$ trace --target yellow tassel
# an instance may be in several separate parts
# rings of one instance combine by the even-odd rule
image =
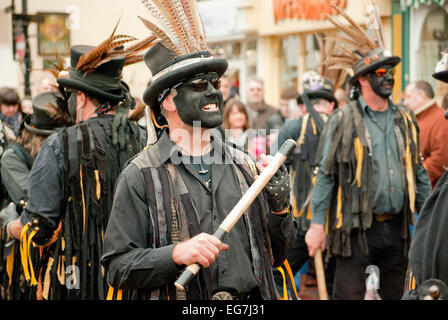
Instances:
[[[361,142],[358,136],[354,140],[354,145],[356,161],[357,161],[356,172],[356,179],[358,188],[362,187],[361,186],[362,180],[362,174],[363,160],[364,150]]]
[[[277,269],[281,274],[283,278],[283,298],[282,296],[281,300],[288,300],[287,290],[286,277],[282,267],[277,267]]]
[[[109,286],[107,295],[106,300],[112,300],[113,296],[114,288],[111,286]]]
[[[408,117],[404,114],[402,112],[402,115],[404,122],[406,126],[406,143],[405,158],[406,176],[408,184],[409,202],[411,212],[414,213],[415,211],[415,185],[413,169],[412,162],[412,156],[410,150],[410,142],[409,133],[408,135],[409,128]]]
[[[113,300],[114,291],[115,291],[114,287],[110,286],[109,286],[107,295],[106,300]],[[122,290],[120,289],[117,290],[117,295],[115,300],[122,300]]]
[[[80,163],[80,183],[82,199],[83,213],[83,234],[85,234],[86,214],[86,208],[84,191],[83,184],[83,177],[82,166]]]
[[[20,250],[22,266],[24,274],[25,279],[29,282],[30,278],[28,267],[28,256],[27,243],[28,243],[27,239],[27,235],[29,227],[28,223],[27,225],[26,224],[22,229],[20,239]]]
[[[408,119],[409,123],[411,127],[413,141],[414,141],[417,146],[417,131],[415,126],[412,120],[410,113],[406,113],[406,115]],[[415,160],[416,165],[419,161],[419,151],[417,147],[415,150],[415,156],[414,154]]]
[[[96,181],[96,194],[97,200],[100,200],[101,194],[101,183],[99,177],[99,172],[98,170],[94,170],[95,177]]]
[[[294,195],[292,195],[292,199],[293,213],[293,217],[296,217],[294,218],[300,217],[303,212],[303,210],[299,212],[298,213],[297,207],[297,203],[296,199]]]
[[[329,229],[329,221],[330,209],[327,209],[326,215],[325,230],[325,234],[328,235]]]
[[[336,228],[338,229],[342,227],[342,196],[341,187],[338,188],[337,201],[337,218],[338,222]]]
[[[285,259],[284,263],[283,263],[290,278],[293,289],[295,293],[296,297],[298,297],[298,293],[297,292],[293,274],[291,268],[287,259]]]
[[[407,148],[406,151],[406,174],[408,182],[408,189],[409,195],[410,209],[413,214],[415,211],[415,187],[414,176],[413,171],[411,154],[409,148]]]
[[[307,113],[303,117],[301,130],[299,138],[297,142],[298,147],[302,146],[304,144],[305,140],[305,136],[308,123],[308,122],[310,115],[311,114]]]
[[[28,260],[28,265],[30,273],[30,278],[31,282],[30,285],[33,286],[37,285],[38,284],[37,280],[35,276],[34,270],[32,262],[31,255],[29,252],[31,245],[32,238],[34,237],[37,232],[37,230],[33,230],[30,234],[28,238],[27,250]]]
[[[160,129],[163,128],[168,127],[168,125],[162,125],[164,126],[159,125],[155,117],[153,110],[151,108],[151,115],[153,122],[156,127]]]
[[[12,277],[14,262],[14,250],[15,242],[12,246],[12,249],[10,254],[8,255],[6,265],[6,269],[9,280],[9,286],[11,286],[12,282]]]
[[[57,277],[61,285],[65,285],[66,284],[65,275],[65,256],[59,256],[58,260],[57,273]]]
[[[316,135],[317,135],[317,129],[314,119],[311,119],[311,123],[313,128],[313,134]]]

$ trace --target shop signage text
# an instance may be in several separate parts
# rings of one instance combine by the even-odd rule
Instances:
[[[320,20],[325,20],[328,15],[334,15],[338,12],[332,7],[330,3],[334,4],[342,9],[346,8],[347,0],[273,0],[274,8],[274,21],[276,25],[280,20],[291,19]]]

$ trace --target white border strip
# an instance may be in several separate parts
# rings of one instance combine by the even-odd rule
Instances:
[[[212,56],[208,57],[201,57],[184,60],[170,66],[164,69],[158,73],[152,78],[152,82],[154,82],[158,79],[167,74],[177,70],[183,67],[185,67],[189,65],[214,59],[214,58],[215,57]]]

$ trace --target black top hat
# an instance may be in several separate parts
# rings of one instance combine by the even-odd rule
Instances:
[[[448,83],[448,52],[446,52],[443,56],[441,60],[441,61],[438,62],[436,67],[435,72],[433,75],[434,78],[443,82],[444,82]]]
[[[315,72],[309,72],[304,75],[305,79],[303,83],[303,87],[304,93],[306,93],[309,99],[322,98],[328,101],[335,103],[335,108],[339,107],[338,106],[338,102],[333,93],[334,89],[333,83],[328,79],[323,77]],[[297,97],[297,101],[299,104],[303,104],[302,97],[301,95]]]
[[[356,63],[353,69],[354,74],[350,81],[352,84],[356,82],[360,76],[364,75],[380,67],[385,65],[389,65],[396,66],[401,62],[401,58],[397,56],[392,56],[390,52],[382,47],[377,48],[371,51]]]
[[[32,99],[33,109],[33,114],[24,119],[24,127],[29,131],[33,133],[41,135],[48,136],[55,132],[55,128],[65,125],[58,121],[57,113],[62,112],[58,106],[59,102],[58,99],[62,99],[62,96],[59,92],[53,91],[51,92],[45,92],[40,94],[36,96]]]
[[[170,89],[177,84],[181,83],[197,75],[215,72],[220,77],[224,74],[228,67],[228,63],[226,59],[222,59],[214,58],[209,51],[204,51],[177,56],[174,52],[167,48],[162,43],[158,43],[147,51],[144,57],[144,61],[150,70],[153,76],[150,84],[143,94],[143,101],[152,108],[153,112],[158,116],[160,111],[157,101],[158,96],[166,89]]]
[[[79,90],[95,98],[100,98],[112,101],[120,101],[124,99],[126,95],[123,89],[121,80],[122,76],[122,72],[125,62],[125,56],[121,55],[113,58],[109,61],[100,65],[92,73],[83,73],[75,69],[75,67],[82,55],[87,54],[96,47],[84,45],[78,45],[71,47],[70,52],[71,67],[69,70],[69,76],[66,78],[58,78],[57,81],[59,85]]]

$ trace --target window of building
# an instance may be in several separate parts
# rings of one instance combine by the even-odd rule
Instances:
[[[448,14],[443,7],[435,7],[427,16],[422,29],[421,38],[421,44],[418,53],[418,65],[419,65],[417,78],[429,81],[436,88],[436,81],[432,76],[436,64],[441,58],[441,54],[448,46]]]

